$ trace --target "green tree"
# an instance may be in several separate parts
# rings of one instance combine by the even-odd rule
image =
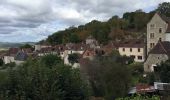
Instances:
[[[80,40],[77,34],[73,33],[69,35],[71,36],[68,38],[70,38],[69,42],[74,43],[79,43],[80,41]]]
[[[155,95],[150,97],[143,95],[145,96],[139,95],[135,96],[134,96],[122,98],[118,98],[115,100],[160,100],[160,97]]]
[[[41,61],[42,64],[44,64],[44,66],[48,66],[49,68],[53,68],[51,67],[58,65],[56,64],[62,63],[62,62],[61,58],[56,55],[50,54],[43,56],[40,61]]]
[[[4,63],[2,59],[0,59],[0,65],[1,67]]]
[[[78,63],[79,57],[80,56],[76,53],[72,53],[74,54],[69,54],[68,57],[68,59],[71,64]]]
[[[129,70],[125,64],[118,63],[112,59],[115,59],[113,58],[106,58],[101,57],[101,58],[90,61],[83,66],[82,65],[82,70],[86,72],[86,75],[88,75],[88,79],[92,87],[93,92],[96,97],[100,96],[101,97],[105,97],[106,100],[112,100],[115,98],[125,96],[128,92],[129,87],[131,83],[131,75]]]
[[[157,66],[155,70],[156,70],[156,71],[159,75],[162,82],[169,83],[170,81],[170,60],[165,61],[167,62],[162,62],[161,64]]]
[[[21,48],[31,48],[33,47],[29,44],[25,44],[21,46],[19,47]]]
[[[7,72],[7,78],[3,78],[5,79],[0,82],[4,82],[0,84],[0,99],[5,100],[88,100],[89,96],[88,93],[88,85],[85,80],[83,80],[78,69],[72,69],[72,67],[63,65],[62,63],[57,63],[57,64],[52,62],[54,65],[51,69],[48,64],[43,64],[41,59],[42,58],[34,60],[30,59],[23,64],[24,65],[17,66],[17,68],[13,68],[11,67]]]
[[[170,17],[170,2],[164,2],[160,4],[159,5],[156,11],[159,12],[159,13],[167,16]]]

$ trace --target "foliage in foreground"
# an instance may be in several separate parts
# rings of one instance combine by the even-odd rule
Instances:
[[[163,62],[159,65],[158,65],[156,69],[155,69],[160,78],[161,81],[165,83],[170,83],[170,60],[166,60],[168,61]]]
[[[58,59],[56,59],[56,63],[53,62],[53,65],[49,65],[51,66],[45,65],[49,62],[43,57],[38,60],[29,60],[25,63],[23,65],[11,68],[6,72],[0,72],[0,74],[7,76],[1,79],[0,84],[0,99],[3,100],[86,100],[88,97],[88,91],[86,82],[82,79],[80,73],[78,69],[73,69],[69,66],[65,66],[62,62],[58,62]],[[48,58],[53,58],[54,57],[44,56]]]
[[[128,92],[129,87],[131,82],[131,76],[130,72],[125,63],[127,62],[116,62],[118,58],[119,59],[121,58],[117,57],[119,58],[111,57],[105,57],[107,58],[100,57],[92,61],[88,61],[85,65],[82,66],[82,71],[84,71],[88,77],[88,79],[90,83],[92,88],[93,94],[96,97],[103,97],[107,100],[113,100],[113,98],[122,97],[124,97]]]
[[[136,96],[127,97],[123,98],[118,98],[115,100],[160,100],[160,97],[158,96],[154,96],[150,97],[146,96],[138,95]]]

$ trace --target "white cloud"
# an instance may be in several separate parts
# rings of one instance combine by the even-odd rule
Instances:
[[[149,11],[155,9],[158,4],[162,2],[167,1],[167,2],[170,0],[0,0],[0,41],[18,42],[27,41],[38,41],[42,39],[47,37],[50,34],[60,29],[63,29],[70,26],[83,24],[90,21],[94,19],[101,20],[106,20],[114,15],[117,15],[122,16],[124,12],[128,12],[137,10],[138,9],[142,9],[145,11]]]

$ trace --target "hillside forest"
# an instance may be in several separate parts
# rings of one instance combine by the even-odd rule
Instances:
[[[72,26],[64,30],[59,31],[54,33],[51,35],[45,40],[40,41],[39,43],[44,44],[53,44],[51,45],[57,44],[74,43],[82,42],[83,41],[90,35],[91,35],[102,44],[106,44],[109,40],[116,41],[120,41],[126,39],[140,38],[145,37],[146,31],[146,26],[149,21],[156,12],[160,14],[160,15],[164,15],[168,17],[170,17],[170,7],[166,5],[170,5],[170,3],[166,2],[163,3],[158,5],[158,7],[154,10],[147,13],[147,12],[142,11],[142,9],[139,9],[133,12],[125,12],[121,19],[119,16],[115,15],[106,21],[104,21],[92,20],[91,22],[87,23],[84,25],[76,26],[78,27]]]

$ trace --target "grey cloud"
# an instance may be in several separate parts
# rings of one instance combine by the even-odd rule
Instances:
[[[94,19],[101,20],[106,20],[113,16],[113,15],[117,15],[122,16],[123,13],[129,11],[133,11],[140,8],[145,9],[149,6],[155,7],[159,3],[165,1],[169,1],[167,0],[116,0],[0,0],[0,34],[14,34],[18,32],[24,34],[25,30],[24,29],[28,30],[29,33],[30,37],[37,37],[42,33],[46,35],[51,34],[50,32],[53,32],[60,25],[67,26],[78,25],[83,24]],[[48,26],[48,23],[56,21],[56,27],[51,27],[44,29],[39,29],[39,27],[43,24]],[[34,29],[34,31],[29,31],[30,30],[31,30]],[[36,36],[33,35],[36,34]],[[24,37],[24,35],[21,36]],[[47,30],[49,29],[50,31]]]
[[[12,34],[10,33],[16,31],[16,29],[6,28],[0,28],[0,34]]]

